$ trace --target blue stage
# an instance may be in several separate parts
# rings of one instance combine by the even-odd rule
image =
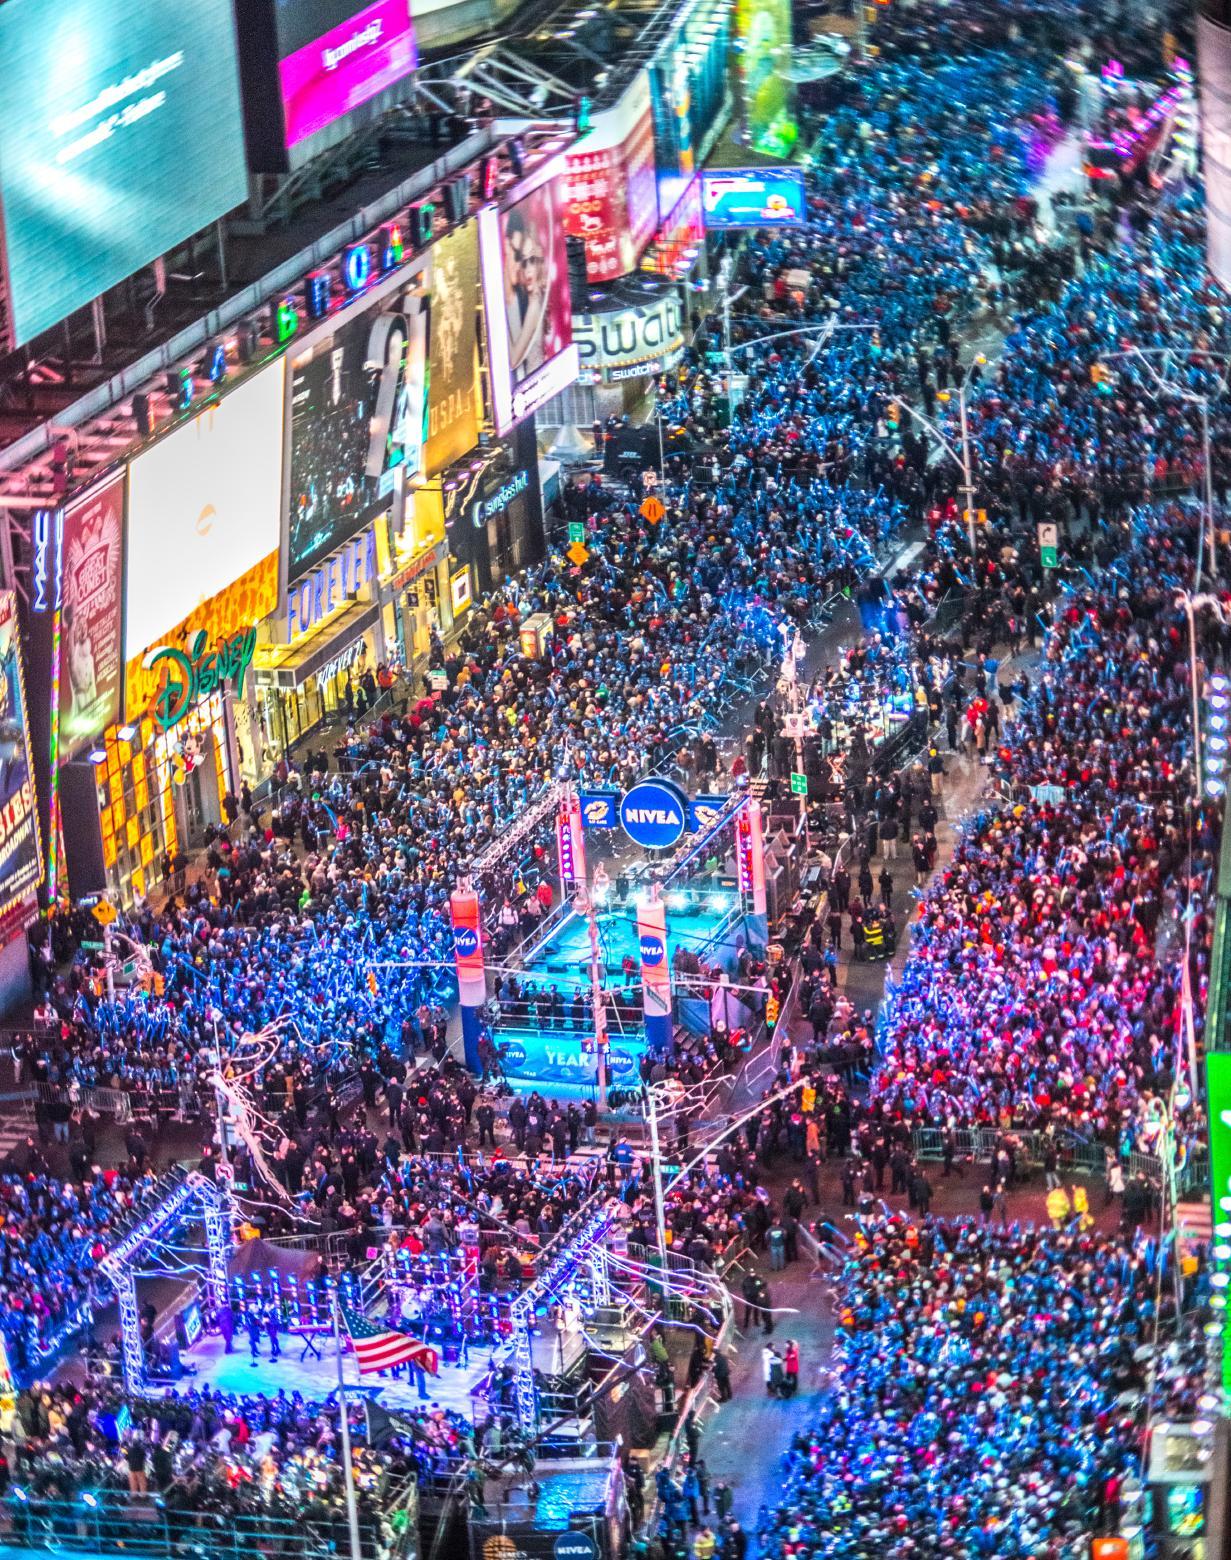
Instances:
[[[597,1080],[597,1061],[588,1044],[594,1033],[590,1003],[590,937],[587,919],[568,911],[527,959],[521,981],[536,988],[535,1012],[505,1004],[496,1034],[506,1076],[514,1086],[573,1086],[582,1096],[592,1093]],[[646,1045],[641,1012],[641,986],[636,909],[631,899],[624,904],[612,902],[598,910],[599,947],[608,995],[609,1084],[636,1083]],[[679,947],[689,949],[706,965],[732,970],[743,933],[737,890],[732,882],[694,880],[687,889],[666,891],[667,959],[670,966]],[[677,1003],[677,1021],[699,1030],[708,1022],[703,1000]],[[564,1010],[553,1017],[544,1012],[548,990],[560,991]]]

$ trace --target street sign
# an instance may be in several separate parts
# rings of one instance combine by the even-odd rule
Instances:
[[[114,906],[108,900],[99,900],[92,908],[92,913],[97,922],[105,927],[111,924],[116,920],[118,912]]]
[[[806,773],[792,772],[790,778],[790,786],[791,794],[807,797],[808,793],[808,781]]]
[[[640,506],[640,514],[650,525],[657,525],[664,518],[666,511],[662,500],[654,496],[648,496]]]
[[[567,550],[566,555],[575,566],[579,567],[589,559],[589,552],[584,546],[574,541]]]
[[[1058,527],[1055,523],[1041,522],[1037,524],[1037,534],[1041,566],[1045,569],[1053,569],[1058,567]]]
[[[584,522],[568,522],[568,537],[570,544],[584,545],[586,536],[586,528]]]

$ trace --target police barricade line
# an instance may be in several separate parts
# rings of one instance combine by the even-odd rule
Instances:
[[[67,1101],[75,1107],[87,1105],[98,1112],[116,1115],[117,1123],[125,1123],[133,1118],[133,1098],[127,1091],[106,1087],[94,1087],[64,1086],[42,1083],[33,1085],[33,1092],[25,1097],[36,1098],[45,1103],[58,1103]]]
[[[1045,1135],[1032,1129],[968,1128],[951,1128],[955,1157],[990,1161],[1007,1138],[1015,1146],[1017,1157],[1033,1168],[1042,1164],[1046,1150]],[[1102,1175],[1106,1168],[1106,1151],[1102,1145],[1081,1138],[1074,1133],[1060,1132],[1052,1139],[1059,1163],[1067,1169]],[[946,1132],[938,1127],[915,1128],[912,1133],[912,1147],[916,1157],[923,1159],[943,1159]],[[1158,1180],[1159,1162],[1151,1156],[1133,1155],[1130,1159],[1130,1171]]]

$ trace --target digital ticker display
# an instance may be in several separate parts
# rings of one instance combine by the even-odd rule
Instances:
[[[0,6],[0,195],[10,314],[7,333],[13,345],[30,340],[241,203],[248,192],[233,7],[206,0],[8,0]]]

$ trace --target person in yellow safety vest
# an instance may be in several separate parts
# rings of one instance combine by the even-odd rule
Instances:
[[[1095,1221],[1090,1212],[1088,1194],[1087,1190],[1084,1185],[1075,1184],[1072,1193],[1072,1204],[1073,1212],[1078,1216],[1078,1228],[1082,1233],[1093,1227]]]
[[[717,1544],[715,1535],[710,1527],[706,1525],[699,1532],[693,1542],[693,1553],[696,1560],[714,1560]]]
[[[1049,1191],[1046,1201],[1046,1210],[1054,1229],[1062,1229],[1070,1216],[1071,1210],[1069,1196],[1062,1186],[1058,1186]]]

